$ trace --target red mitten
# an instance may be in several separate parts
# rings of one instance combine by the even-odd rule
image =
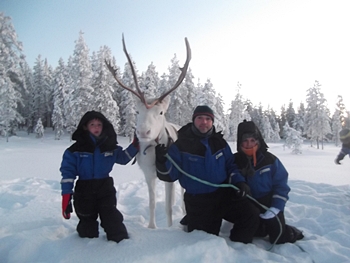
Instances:
[[[62,197],[62,214],[65,219],[70,219],[70,213],[73,212],[71,200],[72,198],[72,194],[63,194]]]

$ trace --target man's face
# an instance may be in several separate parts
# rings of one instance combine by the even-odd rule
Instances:
[[[209,116],[205,115],[199,115],[195,117],[194,122],[195,127],[202,133],[206,133],[211,129],[213,125],[213,121],[212,120]]]
[[[103,127],[103,123],[98,119],[92,119],[94,120],[90,120],[87,124],[87,127],[88,131],[96,137],[99,137],[101,135]]]

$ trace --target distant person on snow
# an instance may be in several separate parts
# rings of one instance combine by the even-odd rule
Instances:
[[[271,243],[281,244],[288,242],[293,243],[298,240],[303,238],[302,232],[294,227],[285,224],[284,210],[286,203],[289,198],[288,195],[290,188],[288,185],[288,173],[279,159],[268,151],[268,147],[254,122],[245,120],[238,125],[237,138],[237,153],[235,153],[235,161],[251,190],[251,196],[260,203],[269,208],[267,211],[259,206],[261,214],[259,228],[255,235],[256,236],[264,237],[268,235]],[[281,233],[280,239],[276,240]],[[276,217],[279,217],[279,223]]]
[[[61,186],[62,192],[62,214],[65,219],[69,219],[72,211],[71,199],[73,195],[75,211],[79,219],[79,222],[76,229],[80,237],[94,238],[99,236],[97,217],[100,217],[101,225],[106,233],[108,240],[119,242],[128,238],[127,230],[123,222],[123,216],[117,208],[116,191],[113,180],[109,175],[115,163],[126,165],[138,153],[138,140],[135,135],[134,140],[124,151],[117,143],[117,137],[112,125],[102,113],[94,111],[88,111],[81,119],[77,129],[73,134],[71,139],[77,141],[64,152],[60,170],[62,174]],[[78,179],[73,193],[74,181],[78,175]]]
[[[202,230],[210,234],[219,235],[222,219],[223,218],[230,222],[234,223],[229,238],[234,241],[245,243],[251,243],[259,221],[259,210],[246,198],[246,194],[249,193],[249,188],[234,162],[234,158],[230,148],[220,132],[216,132],[214,123],[214,113],[207,105],[197,106],[193,113],[192,121],[180,129],[178,133],[178,138],[168,149],[163,145],[156,146],[156,159],[157,175],[160,180],[171,182],[178,180],[181,185],[185,190],[184,201],[187,215],[184,218],[181,223],[187,226],[188,233],[194,230]],[[181,171],[177,169],[173,163],[164,156],[167,153],[177,165],[186,173],[210,184],[233,184],[240,190],[235,190],[230,187],[224,188],[205,184],[187,176]]]
[[[339,165],[341,164],[340,161],[343,160],[346,155],[349,155],[350,158],[350,130],[346,128],[343,128],[339,133],[341,143],[342,141],[342,146],[341,150],[335,160],[335,163]]]

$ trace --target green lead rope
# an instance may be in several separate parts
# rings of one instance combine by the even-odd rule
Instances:
[[[165,157],[182,173],[193,180],[197,181],[203,184],[215,187],[230,187],[236,190],[240,190],[240,189],[232,184],[216,184],[208,182],[204,180],[198,178],[182,170],[174,160],[167,154],[165,154]],[[276,217],[280,227],[280,232],[278,236],[272,245],[268,250],[267,248],[268,251],[272,250],[272,249],[282,234],[282,225],[279,218],[277,216],[274,212],[270,210],[275,216]],[[269,208],[260,203],[250,195],[247,195],[245,196],[254,202],[267,211]]]

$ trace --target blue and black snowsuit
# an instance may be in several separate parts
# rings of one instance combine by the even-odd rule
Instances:
[[[274,155],[267,151],[268,147],[263,138],[260,131],[253,121],[245,121],[239,124],[237,134],[237,151],[234,155],[235,157],[235,162],[250,188],[252,197],[256,199],[260,203],[269,208],[273,207],[277,208],[281,211],[277,215],[281,223],[281,227],[275,217],[270,219],[261,219],[256,236],[264,236],[269,235],[270,242],[273,243],[276,239],[282,229],[282,233],[277,243],[294,242],[298,239],[301,239],[303,236],[300,231],[293,227],[285,224],[284,209],[289,197],[290,188],[288,185],[288,173],[287,171],[279,159]],[[259,141],[259,148],[256,153],[256,164],[254,167],[253,158],[248,156],[241,150],[242,138],[244,134],[249,134]],[[266,210],[259,206],[262,214]]]
[[[107,239],[118,242],[129,237],[123,221],[123,216],[116,207],[117,202],[116,197],[116,190],[112,179],[109,175],[115,163],[126,165],[137,154],[138,150],[131,143],[125,151],[119,145],[118,147],[116,134],[112,125],[101,113],[94,111],[88,111],[82,118],[77,129],[73,134],[71,139],[77,141],[64,152],[60,170],[62,174],[61,186],[62,194],[66,194],[73,193],[74,181],[78,177],[74,190],[73,200],[75,212],[80,220],[77,227],[77,231],[81,237],[98,237],[98,225],[97,218],[100,217],[101,225],[104,229],[107,235]],[[86,124],[92,119],[97,119],[101,120],[103,124],[103,128],[101,136],[96,138],[86,130]]]
[[[215,235],[219,234],[222,221],[222,217],[235,224],[230,235],[231,240],[247,243],[251,242],[259,221],[258,217],[259,211],[246,198],[238,200],[235,196],[235,191],[231,188],[220,188],[213,186],[207,185],[189,178],[173,166],[174,165],[168,160],[164,163],[156,162],[157,168],[157,175],[159,179],[171,182],[178,180],[181,185],[185,190],[184,200],[187,214],[186,219],[189,232],[195,229],[202,230]],[[214,125],[211,136],[202,137],[195,133],[193,123],[189,123],[180,129],[178,135],[178,140],[168,148],[168,154],[182,170],[195,177],[213,184],[217,184],[230,183],[234,184],[245,181],[235,165],[233,155],[229,146],[223,138],[221,132],[216,133]]]

